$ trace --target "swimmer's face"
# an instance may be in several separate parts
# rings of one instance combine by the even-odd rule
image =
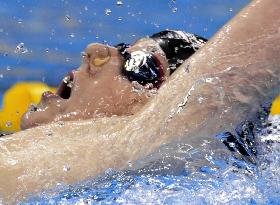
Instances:
[[[82,64],[78,69],[71,72],[63,79],[58,89],[56,94],[49,92],[43,93],[40,103],[36,106],[34,106],[25,113],[22,119],[21,124],[22,129],[26,129],[32,127],[52,122],[87,119],[92,118],[117,115],[131,115],[138,111],[148,100],[150,96],[148,88],[139,90],[139,84],[129,81],[121,72],[124,65],[124,59],[116,48],[101,44],[90,44],[86,49]],[[126,50],[130,53],[136,51],[142,51],[152,54],[161,63],[166,77],[168,76],[168,65],[165,56],[159,46],[153,40],[146,38],[138,41],[131,47]]]

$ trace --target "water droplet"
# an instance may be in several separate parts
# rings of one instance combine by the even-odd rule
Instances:
[[[71,81],[67,83],[67,87],[72,88],[74,84],[73,81]]]
[[[112,9],[107,8],[106,10],[105,8],[105,13],[106,15],[110,15],[112,11],[110,10]]]
[[[199,98],[198,96],[198,102],[201,104],[204,100],[204,98],[200,96]]]
[[[11,165],[15,165],[19,162],[17,160],[11,159],[7,159],[7,162]]]
[[[6,123],[6,127],[11,127],[12,126],[12,122],[11,121],[7,121]]]
[[[87,53],[83,51],[82,53],[81,51],[81,55],[83,59],[87,57]]]
[[[116,5],[119,6],[123,6],[123,2],[120,0],[116,2]]]
[[[0,78],[3,78],[4,77],[3,74],[0,74]]]
[[[70,21],[71,19],[70,15],[65,15],[65,21]]]
[[[70,62],[70,58],[68,56],[65,60],[66,62]]]
[[[184,61],[185,60],[179,59],[178,58],[177,63],[182,64]]]
[[[121,21],[122,21],[123,18],[122,17],[118,17],[118,20]]]
[[[18,24],[22,24],[23,22],[23,20],[22,19],[18,19],[17,23],[18,21]]]
[[[65,123],[63,121],[59,121],[57,122],[60,127],[64,126]]]
[[[85,11],[88,11],[88,7],[86,5],[84,8]]]
[[[46,133],[47,136],[52,136],[53,134],[53,132],[51,130],[47,130]]]
[[[68,172],[66,171],[70,171],[70,166],[68,165],[64,165],[63,167],[63,171]]]
[[[173,9],[172,7],[172,12],[175,13],[177,12],[178,8],[174,7]]]
[[[161,27],[160,26],[160,24],[156,23],[154,23],[154,26],[157,28]]]
[[[37,105],[33,104],[31,104],[28,109],[29,112],[34,112],[38,110],[38,109]]]
[[[233,8],[230,8],[229,11],[232,12],[233,10]]]
[[[72,38],[76,37],[75,36],[74,32],[73,34],[72,32],[69,36]]]
[[[63,78],[63,82],[66,84],[70,81],[71,77],[70,76],[66,76]]]
[[[16,47],[16,48],[14,52],[17,53],[22,53],[23,54],[28,52],[28,49],[25,47],[23,42],[19,43]]]

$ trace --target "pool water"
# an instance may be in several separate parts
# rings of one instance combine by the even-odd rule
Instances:
[[[59,1],[30,0],[19,0],[15,1],[0,1],[0,109],[4,92],[16,82],[23,81],[40,81],[56,87],[65,73],[79,66],[81,59],[80,54],[88,43],[95,42],[107,43],[113,45],[120,42],[132,43],[139,38],[168,28],[188,31],[209,38],[243,7],[250,1],[246,0],[204,0],[198,1],[194,0],[146,1],[125,0],[119,1],[96,0],[86,1],[63,0]],[[218,138],[210,138],[198,147],[192,147],[187,144],[178,144],[172,148],[168,147],[165,155],[141,169],[121,171],[109,169],[101,176],[69,186],[59,183],[56,188],[36,195],[29,196],[27,201],[20,204],[280,204],[280,175],[279,171],[280,161],[280,115],[268,120],[272,122],[257,135],[257,155],[254,164],[240,155],[233,155]]]
[[[165,29],[173,29],[182,30],[195,33],[206,38],[209,38],[243,7],[251,1],[249,0],[209,0],[205,1],[187,0],[169,0],[165,1],[159,0],[149,1],[123,0],[119,1],[115,0],[95,0],[87,1],[63,0],[51,1],[37,0],[31,1],[27,0],[7,1],[2,0],[0,3],[0,93],[3,93],[16,82],[21,81],[37,81],[44,82],[51,86],[57,86],[66,73],[79,66],[81,62],[81,52],[86,48],[87,44],[94,42],[107,43],[111,45],[115,45],[121,42],[132,43],[138,39]]]
[[[257,153],[254,164],[241,155],[235,155],[226,149],[222,143],[217,142],[217,138],[213,138],[213,141],[206,141],[199,147],[194,148],[186,144],[179,144],[176,149],[177,153],[171,152],[155,162],[151,165],[137,170],[118,171],[109,169],[100,177],[71,186],[60,185],[54,190],[45,192],[37,196],[30,196],[29,201],[20,204],[280,204],[280,174],[279,170],[280,162],[280,115],[270,118],[263,129],[259,131],[256,137],[256,143]]]

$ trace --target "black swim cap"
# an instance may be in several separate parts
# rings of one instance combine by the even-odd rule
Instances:
[[[173,73],[177,67],[178,67],[188,58],[206,43],[207,41],[206,39],[197,35],[190,33],[189,33],[182,31],[167,30],[154,34],[149,37],[153,39],[159,44],[159,45],[164,52],[168,60],[170,71],[170,73]]]

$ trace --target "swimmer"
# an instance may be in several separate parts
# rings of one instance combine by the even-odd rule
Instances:
[[[41,101],[38,105],[32,105],[29,110],[23,117],[21,123],[21,128],[24,129],[51,122],[87,119],[91,118],[127,115],[135,114],[146,103],[151,96],[183,62],[206,43],[206,39],[199,36],[181,31],[163,31],[148,37],[138,40],[134,45],[130,46],[123,43],[113,47],[107,45],[97,44],[90,44],[87,48],[84,54],[83,62],[80,68],[69,73],[62,81],[56,93],[48,92],[43,93]]]
[[[272,99],[279,93],[280,60],[279,56],[280,50],[280,18],[279,14],[280,2],[272,0],[254,0],[228,23],[204,46],[179,67],[160,88],[156,96],[133,115],[125,116],[116,116],[100,118],[94,120],[72,121],[62,123],[57,122],[35,127],[1,138],[0,167],[0,193],[4,200],[15,203],[23,199],[27,194],[40,192],[47,189],[54,188],[58,183],[71,184],[86,180],[103,173],[106,169],[111,168],[120,170],[125,169],[139,159],[143,159],[148,155],[158,150],[161,146],[176,142],[183,142],[195,147],[221,132],[231,131],[241,122],[254,116],[262,103]],[[67,166],[67,172],[63,169]]]

